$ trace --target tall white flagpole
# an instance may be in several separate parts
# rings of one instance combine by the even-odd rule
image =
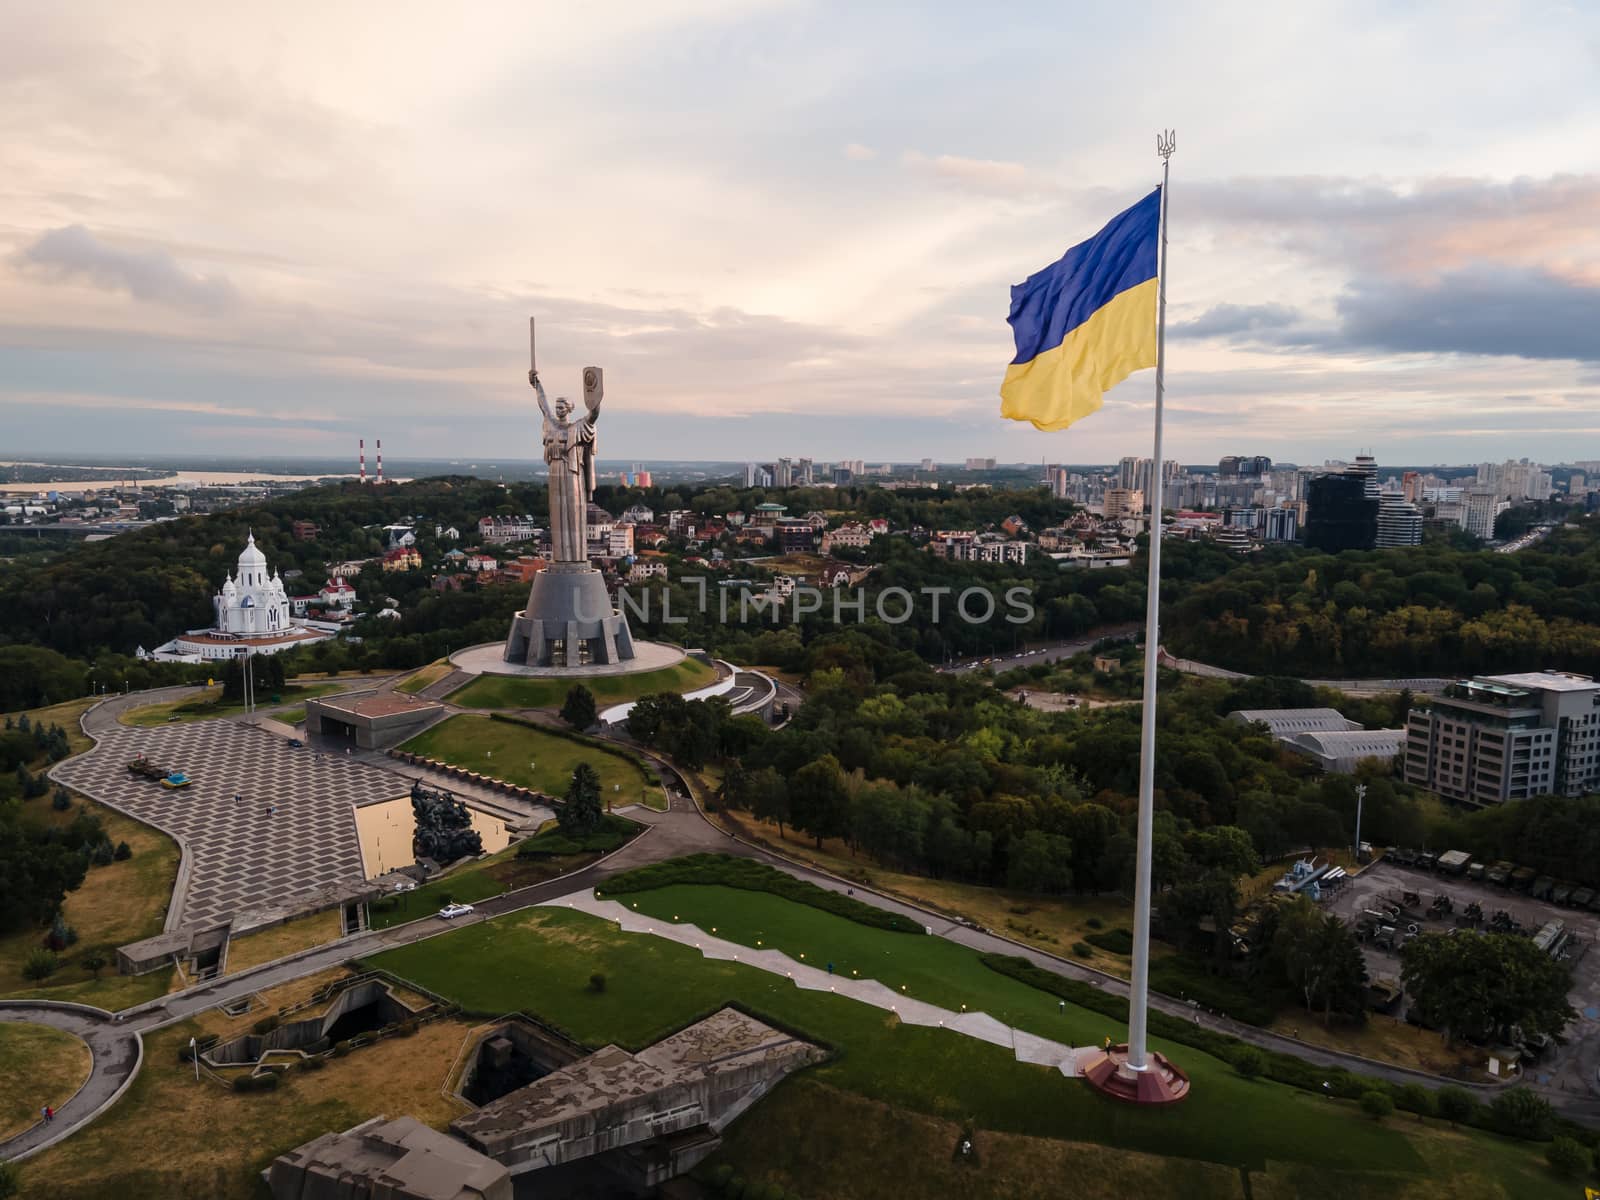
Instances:
[[[1164,391],[1164,344],[1167,268],[1167,222],[1170,158],[1175,149],[1175,131],[1168,130],[1158,135],[1157,144],[1163,167],[1159,226],[1157,351],[1153,448],[1150,481],[1153,498],[1146,499],[1149,522],[1147,600],[1137,838],[1134,937],[1130,991],[1129,1044],[1126,1065],[1134,1071],[1147,1069],[1146,1047],[1150,921],[1152,894],[1153,802],[1157,697],[1157,660],[1159,648],[1159,604],[1162,501],[1164,497],[1164,466],[1162,454],[1162,426]]]

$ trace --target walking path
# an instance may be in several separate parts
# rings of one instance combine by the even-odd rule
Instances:
[[[15,1161],[35,1153],[64,1138],[93,1119],[117,1100],[137,1073],[142,1060],[142,1040],[135,1030],[115,1024],[110,1014],[87,1006],[44,1001],[0,1001],[0,1021],[24,1022],[47,1026],[78,1037],[88,1045],[92,1056],[91,1075],[69,1100],[41,1091],[37,1107],[53,1102],[55,1118],[48,1124],[41,1118],[26,1130],[0,1143],[0,1161]],[[38,1082],[41,1088],[48,1086],[47,1080]]]
[[[899,994],[875,979],[844,978],[796,960],[777,950],[753,949],[704,932],[692,923],[666,922],[640,915],[618,902],[598,899],[591,889],[544,901],[540,907],[564,907],[616,923],[623,932],[649,934],[699,950],[708,959],[734,961],[788,978],[800,989],[833,992],[895,1014],[903,1024],[943,1028],[1011,1050],[1019,1061],[1055,1067],[1065,1076],[1078,1076],[1077,1059],[1080,1050],[1093,1053],[1094,1047],[1076,1048],[1009,1026],[983,1012],[955,1012]]]

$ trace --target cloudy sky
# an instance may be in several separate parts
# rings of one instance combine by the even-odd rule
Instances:
[[[583,363],[606,367],[605,457],[691,458],[834,457],[1099,461],[1147,451],[1153,372],[1136,374],[1081,426],[1048,435],[999,418],[997,388],[1009,357],[1008,289],[1155,185],[1154,131],[1178,127],[1170,226],[1168,452],[1190,462],[1246,451],[1310,463],[1370,448],[1386,462],[1600,458],[1600,6],[1504,0],[1256,3],[815,3],[745,0],[240,5],[0,1],[0,451],[344,453],[363,434],[391,455],[534,455],[525,317],[540,316],[541,368],[553,391],[576,393]]]

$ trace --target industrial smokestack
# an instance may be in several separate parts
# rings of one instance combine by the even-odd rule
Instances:
[[[364,445],[364,439],[358,439],[359,453],[360,477],[360,482],[364,484],[366,480]]]
[[[380,487],[383,483],[383,470],[381,448],[381,439],[377,439],[376,444],[376,482]]]

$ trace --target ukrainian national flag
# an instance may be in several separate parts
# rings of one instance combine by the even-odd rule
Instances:
[[[1062,258],[1012,288],[1010,321],[1017,349],[1001,387],[1003,417],[1029,421],[1042,430],[1060,430],[1101,408],[1102,393],[1137,370],[1155,366],[1158,252],[1161,192],[1159,188],[1111,221],[1094,237],[1069,249]]]

